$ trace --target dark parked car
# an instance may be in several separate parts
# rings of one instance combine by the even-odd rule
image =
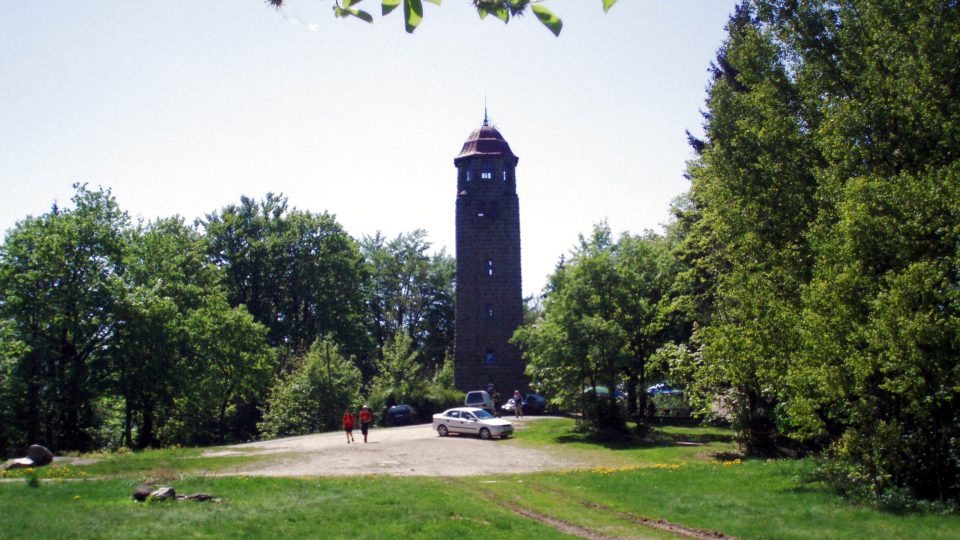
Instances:
[[[410,405],[402,404],[390,406],[386,414],[386,420],[389,425],[396,426],[413,424],[418,422],[419,420],[417,413]]]
[[[544,413],[546,406],[545,398],[536,394],[530,393],[524,395],[522,399],[522,410],[524,414],[540,414]],[[500,409],[505,413],[514,413],[514,399],[510,398]]]

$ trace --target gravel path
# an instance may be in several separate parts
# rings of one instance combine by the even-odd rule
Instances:
[[[439,437],[430,424],[404,427],[371,429],[367,444],[363,443],[359,430],[355,430],[356,443],[347,444],[343,432],[325,433],[244,444],[205,454],[209,456],[264,454],[276,454],[273,458],[263,460],[246,468],[241,468],[230,474],[265,476],[342,476],[376,474],[403,476],[463,476],[544,471],[581,467],[585,464],[558,458],[544,451],[522,447],[512,439],[484,441],[475,437],[461,436]],[[521,431],[525,423],[545,417],[528,417],[514,422],[516,428]]]

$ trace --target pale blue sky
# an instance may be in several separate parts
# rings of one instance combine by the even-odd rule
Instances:
[[[545,4],[564,19],[565,28],[557,39],[530,16],[504,25],[492,18],[480,22],[466,0],[446,0],[442,8],[426,3],[424,22],[414,35],[405,35],[400,11],[369,24],[333,18],[329,0],[293,0],[279,13],[259,0],[63,0],[7,3],[0,14],[0,228],[6,232],[21,218],[46,212],[54,201],[67,205],[75,181],[111,188],[122,208],[146,220],[178,214],[191,220],[248,196],[262,198],[266,192],[286,193],[292,206],[317,212],[330,210],[355,238],[381,230],[388,235],[425,228],[435,246],[454,251],[455,156],[469,133],[481,124],[486,95],[490,116],[520,158],[517,174],[521,213],[524,294],[538,293],[559,257],[598,221],[607,218],[614,231],[656,229],[668,220],[669,201],[688,188],[683,165],[691,156],[683,130],[699,133],[708,66],[724,36],[723,27],[735,0],[620,0],[606,16],[599,0],[550,0]],[[368,0],[360,6],[378,14],[379,2]]]

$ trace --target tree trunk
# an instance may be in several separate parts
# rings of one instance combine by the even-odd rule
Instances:
[[[637,403],[637,389],[638,385],[637,380],[638,378],[636,373],[632,370],[630,370],[627,375],[626,388],[627,404],[628,416],[631,418],[638,418]],[[642,408],[640,412],[642,415]]]
[[[230,397],[234,388],[232,383],[227,389],[220,404],[219,413],[219,423],[218,421],[219,429],[219,441],[222,445],[225,441],[226,428],[225,421],[225,412],[229,402]]]
[[[640,412],[641,416],[649,421],[647,407],[648,397],[646,390],[647,385],[646,376],[646,358],[641,358],[639,361],[640,370],[639,377],[639,381],[640,391],[639,398]]]
[[[154,429],[154,407],[153,403],[145,403],[141,411],[142,417],[142,422],[138,436],[138,447],[142,449],[155,446],[153,433]]]
[[[776,446],[774,438],[774,427],[772,419],[772,407],[754,390],[746,391],[748,403],[747,440],[747,454],[762,456],[773,456],[776,452]]]
[[[47,441],[41,441],[40,436],[40,428],[41,424],[40,411],[40,400],[41,386],[38,382],[41,376],[39,372],[40,359],[36,358],[34,354],[25,355],[27,360],[26,389],[25,433],[27,441],[19,441],[23,444],[50,443]]]
[[[87,365],[83,357],[79,355],[73,343],[67,340],[65,334],[60,347],[60,360],[64,375],[62,390],[62,399],[58,405],[61,409],[56,415],[61,419],[56,428],[59,432],[59,440],[58,449],[81,450],[88,450],[81,413],[85,406],[85,394]]]
[[[132,448],[132,408],[129,396],[125,396],[124,415],[124,423],[122,441],[122,445],[128,448]]]

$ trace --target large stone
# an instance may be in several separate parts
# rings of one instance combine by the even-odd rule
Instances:
[[[161,487],[150,493],[149,497],[154,500],[163,501],[171,499],[176,500],[176,494],[175,490],[171,487]]]
[[[34,462],[29,458],[17,458],[9,460],[6,464],[4,469],[8,470],[26,468],[35,466]]]
[[[39,445],[31,445],[27,451],[27,457],[32,460],[36,466],[44,466],[52,463],[54,457],[50,450],[43,446]]]

